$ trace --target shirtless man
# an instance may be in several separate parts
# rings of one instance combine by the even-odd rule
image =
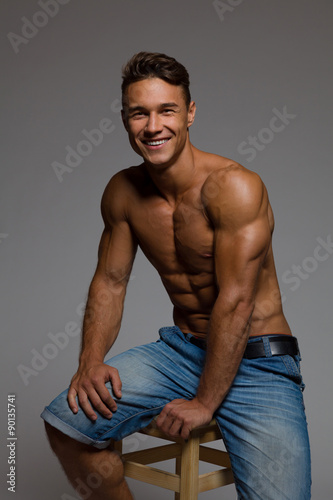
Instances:
[[[214,415],[219,425],[230,456],[239,498],[250,500],[306,500],[310,498],[310,464],[308,436],[302,396],[303,384],[299,369],[299,350],[283,313],[272,250],[273,215],[265,186],[257,174],[228,159],[198,150],[189,141],[189,129],[195,118],[195,104],[190,98],[188,72],[177,61],[162,54],[139,53],[129,61],[123,72],[123,121],[132,147],[143,159],[143,164],[118,172],[106,187],[102,200],[102,213],[105,225],[100,244],[97,268],[90,287],[83,328],[83,338],[78,371],[73,378],[69,389],[56,398],[43,412],[50,443],[74,487],[78,487],[92,473],[103,470],[103,464],[112,464],[112,474],[104,474],[102,483],[92,491],[91,500],[127,500],[133,498],[124,479],[121,459],[112,449],[112,442],[145,426],[158,414],[157,424],[167,435],[187,438],[191,429],[210,422]],[[174,307],[174,326],[161,328],[159,340],[130,350],[105,362],[104,358],[115,341],[120,328],[126,289],[138,244],[158,272]]]

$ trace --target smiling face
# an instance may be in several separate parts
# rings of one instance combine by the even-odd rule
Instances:
[[[130,143],[134,151],[144,159],[145,163],[154,166],[167,166],[175,163],[189,145],[188,128],[194,122],[195,105],[192,101],[187,109],[186,104],[181,86],[172,85],[159,78],[150,78],[130,84],[126,93],[126,105],[122,111],[124,124],[129,136]]]

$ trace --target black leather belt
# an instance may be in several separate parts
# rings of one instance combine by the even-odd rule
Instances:
[[[295,337],[287,335],[279,335],[272,337],[268,337],[269,345],[270,343],[271,355],[274,356],[289,355],[294,356],[299,354],[299,351],[297,339]],[[247,344],[243,357],[247,359],[253,359],[261,357],[266,357],[266,353],[262,337],[256,341]],[[199,347],[204,350],[206,350],[206,340],[191,336],[187,338],[191,343]]]

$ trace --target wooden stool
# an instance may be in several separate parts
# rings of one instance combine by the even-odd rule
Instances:
[[[125,476],[146,483],[152,484],[175,492],[175,500],[197,500],[199,493],[227,485],[234,482],[229,458],[227,452],[205,446],[201,444],[221,439],[221,435],[217,424],[214,419],[209,425],[200,427],[192,430],[189,438],[186,442],[180,438],[173,439],[167,436],[157,428],[154,421],[140,433],[174,442],[171,444],[159,446],[124,454],[123,456],[125,472]],[[176,474],[145,465],[176,458]],[[199,475],[199,460],[222,467],[224,468],[215,471]],[[122,440],[115,443],[116,451],[122,452]]]

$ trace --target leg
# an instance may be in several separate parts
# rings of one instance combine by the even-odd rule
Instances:
[[[118,453],[109,449],[99,450],[89,445],[84,444],[72,439],[53,427],[46,423],[46,430],[50,443],[51,447],[58,458],[69,480],[78,494],[85,498],[92,500],[133,500],[132,496],[123,475],[123,464],[121,458]]]
[[[88,498],[108,499],[115,498],[124,499],[131,498],[123,480],[122,463],[118,456],[108,448],[112,440],[117,441],[147,426],[169,401],[179,398],[192,399],[196,392],[204,361],[205,353],[201,349],[186,341],[184,336],[177,327],[165,328],[161,329],[161,340],[147,345],[134,348],[113,358],[107,362],[118,369],[122,382],[122,398],[117,401],[118,408],[109,421],[100,415],[95,422],[91,422],[81,409],[74,415],[69,408],[67,401],[67,390],[60,394],[42,413],[42,417],[48,423],[47,430],[51,444],[72,484],[82,495],[89,489],[94,496]],[[112,391],[109,383],[105,385]],[[109,470],[112,464],[112,475]]]
[[[155,416],[159,414],[163,408],[168,402],[178,398],[191,399],[195,395],[205,357],[204,351],[184,340],[184,336],[177,327],[164,327],[162,333],[165,339],[156,342],[133,348],[117,356],[106,362],[118,369],[122,384],[122,398],[117,400],[117,409],[110,420],[99,415],[97,420],[93,423],[80,408],[77,414],[73,414],[69,407],[67,400],[67,390],[54,399],[49,406],[45,408],[41,416],[50,424],[72,438],[85,444],[93,445],[99,448],[106,448],[112,440],[117,441],[147,426]],[[109,381],[106,386],[114,397]]]
[[[230,392],[218,411],[217,418],[231,460],[236,486],[240,499],[253,500],[309,500],[311,481],[309,441],[303,403],[302,388],[302,381],[299,370],[298,360],[288,356],[279,356],[249,360],[243,360]]]

